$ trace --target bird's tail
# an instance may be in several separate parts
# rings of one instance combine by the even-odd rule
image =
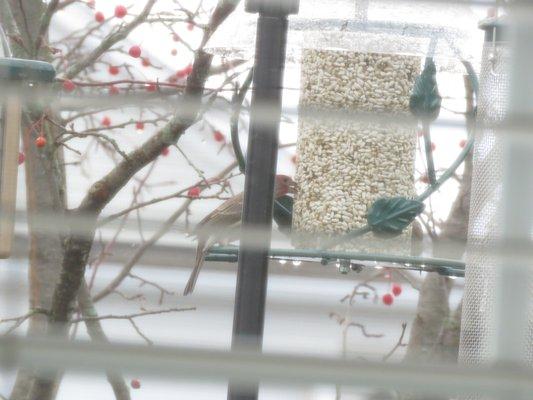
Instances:
[[[207,250],[210,246],[208,241],[199,238],[198,241],[195,264],[184,290],[184,295],[186,296],[192,293],[194,289],[202,266],[204,262],[205,256]]]

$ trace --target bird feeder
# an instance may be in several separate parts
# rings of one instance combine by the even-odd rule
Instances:
[[[472,19],[467,8],[438,5],[422,9],[410,3],[400,3],[393,14],[386,6],[342,0],[333,0],[326,5],[318,0],[307,0],[300,5],[300,12],[290,18],[287,47],[285,112],[288,116],[281,128],[281,135],[292,135],[292,122],[296,120],[298,133],[296,179],[299,184],[297,199],[279,199],[274,206],[274,216],[279,227],[283,227],[286,233],[292,225],[291,240],[295,249],[276,248],[269,251],[272,259],[312,260],[327,265],[338,265],[343,273],[348,260],[386,261],[404,263],[408,268],[428,270],[429,266],[439,273],[461,276],[464,263],[455,260],[429,259],[410,255],[410,224],[424,208],[423,202],[440,188],[456,171],[472,148],[472,141],[468,141],[455,161],[445,171],[433,174],[433,179],[417,194],[414,188],[416,127],[421,122],[419,115],[412,111],[413,89],[434,58],[440,71],[464,80],[465,66],[470,79],[477,80],[470,61],[480,39],[471,33],[477,29],[467,24]],[[218,51],[249,58],[254,35],[245,24],[227,25],[236,31],[231,35],[233,44]],[[214,261],[237,262],[237,249],[230,246],[211,249],[206,259]],[[293,114],[290,102],[294,93],[299,94],[299,109]],[[446,25],[434,25],[430,21],[436,19],[441,21],[444,14]]]
[[[391,201],[412,200],[416,195],[414,182],[417,121],[410,111],[410,97],[425,58],[449,57],[451,48],[458,44],[458,34],[453,27],[437,27],[428,25],[409,23],[404,20],[376,21],[369,20],[365,10],[354,8],[354,2],[339,2],[344,5],[342,18],[328,18],[318,21],[306,20],[296,21],[292,28],[301,30],[303,48],[300,59],[301,71],[297,153],[298,161],[295,178],[300,189],[295,200],[293,218],[293,244],[297,247],[330,249],[372,253],[389,253],[405,255],[410,253],[410,228],[406,226],[400,234],[381,235],[374,229],[368,229],[371,208],[387,208]],[[337,243],[331,239],[360,229],[361,233],[356,239]],[[353,19],[345,18],[355,14]]]
[[[51,64],[43,62],[10,58],[11,54],[4,35],[1,31],[2,47],[0,56],[0,84],[3,88],[0,103],[0,258],[8,258],[11,252],[15,217],[20,131],[21,125],[22,106],[24,101],[23,96],[33,82],[52,82],[55,76],[55,71]]]
[[[307,30],[302,35],[307,38],[301,54],[301,84],[297,150],[298,160],[296,175],[299,191],[294,203],[293,224],[293,245],[307,248],[328,247],[332,237],[359,229],[366,225],[368,210],[377,199],[384,198],[403,197],[409,199],[415,196],[414,180],[416,137],[416,120],[409,114],[409,99],[415,80],[420,72],[421,60],[418,41],[400,40],[401,48],[386,48],[378,43],[392,43],[393,34],[385,41],[385,33],[375,34],[368,32],[354,20],[341,31],[331,26],[329,30]],[[409,253],[410,229],[393,239],[377,239],[369,235],[334,246],[338,250],[350,250],[373,253],[387,250],[397,254]]]

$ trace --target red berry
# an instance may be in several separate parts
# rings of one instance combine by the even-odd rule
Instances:
[[[87,4],[90,8],[94,8],[95,4],[95,0],[88,0],[87,3]]]
[[[171,51],[171,55],[174,56],[178,55],[177,54],[177,49],[172,49]]]
[[[394,300],[393,295],[389,293],[388,293],[384,295],[383,294],[382,300],[385,305],[389,306],[393,304]]]
[[[223,133],[217,130],[213,132],[214,138],[214,140],[217,142],[223,142],[225,141],[225,137]]]
[[[105,17],[103,13],[100,11],[99,11],[95,13],[95,20],[100,23],[104,22],[105,21]]]
[[[195,186],[197,187],[190,188],[188,192],[188,196],[192,198],[196,198],[199,197],[200,193],[201,192],[199,187]]]
[[[167,156],[169,155],[170,151],[169,147],[166,147],[162,149],[161,154],[161,155],[166,157]]]
[[[112,85],[109,88],[109,94],[111,95],[115,95],[119,94],[119,90],[116,86]]]
[[[44,136],[40,136],[36,138],[35,143],[36,147],[41,148],[45,147],[47,143],[47,141],[45,137]]]
[[[392,285],[392,292],[397,298],[402,292],[402,288],[400,284],[396,284],[396,283]]]
[[[19,152],[18,157],[18,165],[20,165],[24,163],[25,159],[25,154],[21,152]]]
[[[122,18],[126,16],[127,14],[127,10],[125,6],[121,5],[117,5],[115,9],[114,15],[118,18]]]
[[[421,182],[427,184],[429,183],[429,177],[425,174],[421,176],[420,179]]]
[[[432,142],[431,143],[431,150],[432,152],[435,151],[436,147],[436,144]]]
[[[141,386],[141,384],[139,380],[137,379],[132,379],[130,384],[133,389],[139,389]]]
[[[142,58],[142,66],[147,67],[149,67],[151,64],[149,59],[147,58]]]
[[[187,27],[188,30],[191,31],[193,30],[195,26],[194,25],[193,23],[189,23]]]
[[[103,126],[109,127],[111,124],[111,120],[108,116],[104,116],[104,117],[101,122]]]
[[[131,46],[129,50],[129,55],[134,58],[139,58],[141,55],[142,50],[141,50],[140,46],[136,45],[132,46]]]
[[[149,92],[155,92],[157,89],[157,85],[154,83],[150,83],[146,86],[146,90]]]
[[[139,130],[144,130],[144,123],[142,121],[138,121],[137,123],[136,121],[136,129]]]
[[[109,66],[108,70],[109,74],[114,75],[118,75],[120,71],[119,67],[115,66]]]
[[[74,89],[75,91],[76,85],[70,80],[66,80],[64,81],[63,82],[63,89],[67,92],[72,92]]]
[[[466,145],[467,141],[464,139],[462,139],[459,143],[459,147],[462,148],[464,148]]]
[[[174,33],[173,34],[173,39],[175,42],[179,42],[180,40],[180,38],[178,34]]]

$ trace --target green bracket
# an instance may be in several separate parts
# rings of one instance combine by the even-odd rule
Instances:
[[[11,58],[0,58],[0,79],[12,82],[19,81],[27,81],[51,83],[55,80],[56,72],[52,64],[46,62],[40,61]]]

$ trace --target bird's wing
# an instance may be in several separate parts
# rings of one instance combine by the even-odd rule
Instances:
[[[194,230],[198,240],[195,265],[184,291],[184,295],[190,294],[194,289],[201,268],[204,262],[205,256],[210,247],[224,238],[229,239],[235,236],[235,230],[240,223],[242,211],[243,195],[242,193],[227,200],[203,219]]]
[[[209,229],[219,229],[233,226],[239,223],[241,219],[243,200],[243,193],[240,193],[227,200],[205,217],[196,227],[195,232],[197,235],[208,234]]]
[[[216,242],[216,238],[210,237],[212,238],[199,238],[197,247],[196,258],[195,264],[192,271],[183,293],[186,296],[192,293],[195,287],[200,271],[205,259],[206,254],[209,248]]]

